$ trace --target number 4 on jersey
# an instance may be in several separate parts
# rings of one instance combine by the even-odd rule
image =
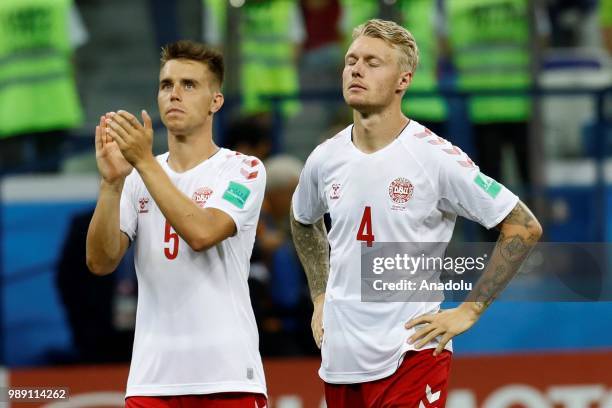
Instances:
[[[371,207],[365,206],[360,225],[358,230],[356,239],[360,241],[366,242],[368,247],[371,247],[375,239],[373,232],[371,213]]]

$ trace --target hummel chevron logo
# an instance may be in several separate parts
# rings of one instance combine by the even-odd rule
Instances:
[[[439,400],[442,391],[438,391],[434,393],[432,393],[431,387],[427,383],[425,392],[427,401],[430,406],[432,404]],[[426,406],[421,399],[419,406],[419,408],[426,408]]]
[[[447,143],[447,141],[441,137],[438,136],[437,138],[433,140],[429,140],[428,143],[434,145],[442,145],[446,143]]]
[[[248,180],[256,178],[258,174],[258,171],[249,172],[249,171],[243,168],[242,167],[240,171],[243,176]]]
[[[464,167],[471,168],[475,167],[475,165],[472,161],[471,159],[467,158],[467,160],[465,161],[458,161],[459,164]]]
[[[433,134],[429,129],[425,128],[424,127],[424,131],[419,133],[414,134],[414,136],[420,139],[430,136]]]
[[[430,404],[438,400],[440,396],[441,392],[442,391],[438,391],[434,393],[431,392],[431,388],[428,384],[426,387],[426,395],[427,399]]]
[[[444,149],[442,150],[448,154],[454,155],[458,155],[461,154],[461,150],[458,148],[454,146],[452,146],[452,149]]]
[[[260,162],[256,159],[250,159],[248,158],[243,160],[243,163],[248,165],[250,167],[254,167],[258,165],[259,163]]]

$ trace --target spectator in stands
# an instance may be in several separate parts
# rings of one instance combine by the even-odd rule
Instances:
[[[551,24],[551,44],[555,47],[592,47],[598,45],[599,41],[595,39],[597,35],[597,22],[596,13],[598,0],[549,0],[546,2]]]
[[[270,273],[268,285],[270,304],[267,317],[267,324],[263,325],[261,333],[262,341],[262,351],[264,355],[278,355],[311,354],[317,352],[309,338],[310,331],[309,318],[312,312],[307,284],[291,239],[288,214],[293,193],[297,185],[303,164],[300,160],[288,155],[279,155],[271,158],[265,162],[267,173],[266,195],[262,211],[256,240]]]
[[[305,91],[327,92],[331,95],[338,94],[337,100],[316,101],[315,109],[308,109],[308,120],[311,126],[316,123],[315,132],[320,131],[330,125],[337,111],[343,105],[340,99],[341,91],[338,85],[337,80],[342,70],[341,62],[343,58],[342,36],[340,24],[341,14],[340,0],[300,0],[300,7],[302,12],[306,36],[302,49],[300,65],[301,88]]]
[[[457,71],[457,85],[460,91],[474,92],[491,90],[512,91],[528,91],[533,84],[532,67],[536,62],[532,61],[531,48],[532,41],[530,24],[532,12],[528,0],[445,0],[444,6],[447,40],[451,50],[452,61]],[[528,126],[532,110],[532,101],[528,95],[501,95],[497,96],[475,96],[468,99],[469,117],[473,125],[478,161],[483,172],[497,180],[502,179],[502,151],[506,146],[514,150],[520,178],[524,186],[529,184],[530,172],[528,149]]]
[[[119,267],[123,273],[115,273],[104,276],[96,276],[90,273],[85,262],[85,240],[93,208],[75,216],[72,221],[64,243],[57,268],[56,285],[60,299],[63,304],[70,329],[75,350],[74,363],[128,362],[130,358],[134,327],[118,329],[115,324],[115,296],[117,284],[130,273],[126,270],[131,263],[129,260],[123,262]],[[135,277],[132,266],[131,270],[133,278]]]
[[[410,92],[435,92],[439,91],[438,70],[438,64],[440,59],[439,20],[438,0],[399,0],[397,4],[400,12],[400,19],[399,23],[409,30],[418,41],[419,53],[419,64],[402,103],[402,110],[408,117],[416,120],[437,134],[448,134],[445,127],[448,117],[447,104],[441,96],[412,96]]]
[[[304,37],[303,25],[297,0],[248,0],[237,10],[238,14],[238,28],[240,71],[240,89],[243,101],[242,107],[243,113],[250,114],[271,111],[271,104],[261,97],[268,95],[293,95],[299,92],[299,85],[296,63]],[[229,21],[228,7],[232,7],[226,1],[214,0],[203,0],[205,5],[204,40],[208,43],[219,47],[227,42],[226,34]],[[286,118],[299,112],[300,106],[299,101],[291,100],[282,103],[281,109]]]
[[[314,68],[323,68],[324,72],[317,77],[308,77],[307,85],[313,89],[323,89],[337,88],[337,84],[328,77],[339,73],[342,68],[338,62],[343,52],[341,45],[342,34],[340,28],[341,9],[339,0],[300,0],[300,6],[306,32],[305,40],[302,49],[302,69]]]
[[[604,44],[610,55],[612,55],[612,0],[600,0],[599,9],[599,17],[601,30]]]
[[[267,116],[263,115],[250,115],[241,118],[230,124],[224,136],[224,144],[230,149],[246,155],[251,155],[259,158],[265,161],[270,155],[272,146],[270,124],[267,120]]]
[[[69,129],[81,126],[83,117],[73,72],[72,59],[74,49],[86,42],[87,35],[72,0],[3,0],[0,10],[0,73],[0,158],[0,171],[14,169],[29,163],[36,169],[44,171],[56,171],[60,165],[57,160]]]

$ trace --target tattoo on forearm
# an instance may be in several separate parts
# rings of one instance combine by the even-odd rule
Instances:
[[[306,274],[310,290],[312,300],[321,294],[325,293],[329,271],[329,245],[326,230],[323,219],[312,225],[304,225],[299,223],[293,216],[293,211],[292,209],[290,214],[291,228],[295,248]]]
[[[526,258],[541,236],[541,228],[537,220],[523,203],[519,202],[503,222],[498,240],[493,251],[493,255],[487,268],[468,297],[467,301],[474,301],[479,311],[484,311],[501,292],[515,275]]]

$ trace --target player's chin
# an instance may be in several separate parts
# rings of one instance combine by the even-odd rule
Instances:
[[[174,134],[179,134],[184,133],[185,130],[187,130],[188,126],[182,121],[174,119],[168,120],[163,121],[163,122],[168,131],[169,131]]]
[[[374,107],[370,102],[361,97],[351,96],[347,96],[349,97],[345,97],[345,101],[349,107],[359,112],[367,112],[371,111]]]

